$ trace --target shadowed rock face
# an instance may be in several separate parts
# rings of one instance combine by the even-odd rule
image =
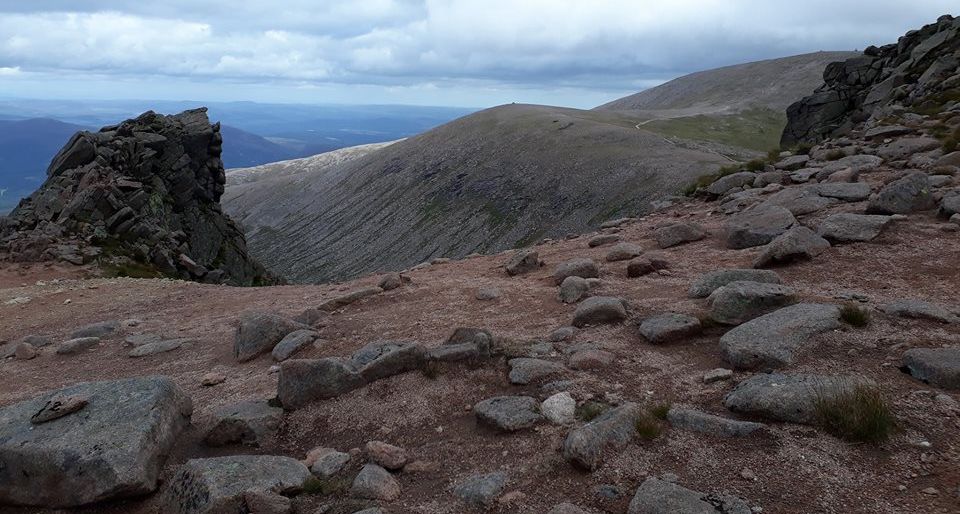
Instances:
[[[825,83],[811,95],[788,107],[788,122],[781,139],[782,147],[804,142],[813,143],[848,132],[855,124],[871,119],[881,119],[894,112],[894,105],[923,108],[940,106],[948,100],[952,92],[960,93],[959,61],[954,53],[960,48],[960,19],[944,15],[935,23],[907,33],[894,44],[867,48],[862,55],[828,65],[823,75]]]
[[[222,213],[219,202],[224,190],[224,169],[220,158],[222,145],[218,124],[211,126],[204,107],[169,117],[151,112],[96,132],[78,132],[51,161],[47,180],[40,189],[19,204],[0,228],[0,259],[27,261],[57,259],[79,264],[97,261],[106,266],[134,266],[148,272],[189,279],[245,285],[272,281],[263,268],[248,255],[244,237],[232,220]]]

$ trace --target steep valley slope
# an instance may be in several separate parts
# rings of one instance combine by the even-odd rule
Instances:
[[[377,270],[402,269],[436,257],[462,257],[470,253],[496,251],[580,231],[616,216],[648,212],[652,203],[680,190],[685,184],[729,161],[719,154],[667,140],[655,134],[635,128],[633,119],[613,113],[528,105],[506,105],[473,114],[311,177],[281,176],[228,188],[223,201],[226,212],[244,227],[252,253],[288,280],[303,282],[334,280]]]

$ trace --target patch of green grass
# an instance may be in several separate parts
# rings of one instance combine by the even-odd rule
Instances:
[[[809,155],[809,154],[813,147],[813,145],[809,143],[801,143],[791,150],[796,155]]]
[[[852,326],[860,328],[867,326],[871,320],[870,312],[866,309],[852,303],[846,303],[840,309],[840,315],[842,321]]]
[[[635,421],[635,428],[638,436],[642,439],[647,440],[651,440],[655,439],[661,435],[662,431],[661,421],[651,413],[644,413]]]
[[[575,413],[576,418],[586,422],[591,421],[601,415],[609,409],[609,406],[603,403],[594,401],[587,401],[576,408]]]
[[[650,413],[657,419],[662,420],[666,420],[669,412],[672,406],[670,402],[664,402],[666,403],[661,403],[654,406],[650,409]]]
[[[663,135],[695,140],[704,140],[762,152],[778,146],[781,134],[786,123],[785,113],[770,109],[758,108],[724,116],[702,115],[689,117],[658,120],[645,124],[643,128]]]
[[[766,159],[770,163],[777,162],[780,158],[780,154],[781,150],[778,148],[774,148],[769,150],[768,150]]]
[[[326,496],[344,491],[349,487],[350,483],[344,478],[333,477],[324,479],[314,476],[307,479],[303,486],[303,494]]]
[[[152,266],[147,264],[130,261],[130,262],[100,265],[103,273],[106,278],[112,278],[123,277],[144,279],[159,278],[163,278],[167,276]]]
[[[897,431],[897,421],[889,403],[877,386],[869,385],[857,385],[852,389],[836,395],[820,395],[815,402],[815,411],[819,422],[826,431],[837,437],[852,442],[878,444],[886,441]]]
[[[763,171],[767,163],[764,159],[754,159],[749,161],[745,165],[746,170],[756,172]]]

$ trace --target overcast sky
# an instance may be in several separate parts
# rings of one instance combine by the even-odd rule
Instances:
[[[690,72],[731,64],[822,50],[850,50],[897,41],[897,37],[957,8],[956,0],[803,0],[424,0],[0,0],[0,97],[104,99],[237,100],[310,103],[390,103],[482,107],[515,101],[588,108]]]

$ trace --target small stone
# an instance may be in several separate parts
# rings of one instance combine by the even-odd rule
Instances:
[[[403,285],[403,277],[398,273],[390,273],[385,275],[384,275],[378,283],[378,286],[385,291],[396,289]]]
[[[397,480],[385,469],[375,464],[365,464],[354,480],[350,490],[350,494],[355,497],[375,500],[392,501],[398,499],[401,493],[400,486]]]
[[[138,358],[171,351],[181,348],[181,347],[190,340],[186,339],[172,339],[174,340],[169,340],[146,344],[136,347],[128,353],[128,356],[132,358]]]
[[[56,350],[56,353],[60,355],[69,355],[78,353],[96,346],[100,343],[100,337],[82,337],[66,341],[60,344]]]
[[[566,341],[572,338],[575,334],[577,329],[572,326],[563,326],[565,327],[560,327],[553,331],[548,337],[548,341],[553,342],[559,342]]]
[[[681,340],[696,336],[703,330],[699,319],[685,314],[667,313],[644,319],[639,328],[640,335],[653,344],[663,344]]]
[[[577,370],[598,369],[608,367],[613,361],[615,356],[611,353],[603,350],[595,349],[585,349],[574,353],[569,357],[568,366],[572,369]]]
[[[589,298],[580,303],[574,314],[572,325],[579,328],[588,325],[593,325],[611,323],[619,323],[626,319],[627,315],[623,300],[619,298],[611,297],[598,296]]]
[[[616,234],[602,234],[595,236],[588,241],[588,246],[591,248],[613,243],[620,241],[622,239],[620,235]]]
[[[541,414],[554,424],[561,425],[568,425],[575,422],[575,416],[576,402],[569,392],[564,391],[555,394],[544,400],[540,407]]]
[[[494,287],[483,287],[478,289],[475,295],[475,299],[482,301],[488,301],[495,300],[501,297],[501,291]]]
[[[626,403],[602,414],[585,425],[571,430],[564,441],[563,448],[563,457],[575,466],[590,470],[595,470],[602,464],[604,454],[621,450],[633,439],[636,432],[635,424],[641,413],[639,406],[633,403]]]
[[[29,360],[38,356],[38,352],[34,346],[29,343],[25,342],[21,342],[16,345],[14,353],[16,359],[21,360]]]
[[[488,474],[471,476],[453,487],[453,493],[468,505],[477,508],[486,508],[492,506],[503,491],[506,486],[508,477],[506,473],[502,472],[496,472]]]
[[[704,374],[703,379],[703,383],[712,383],[720,381],[729,380],[733,377],[733,371],[729,369],[723,368],[716,368]]]
[[[104,338],[114,333],[120,325],[118,321],[106,321],[88,325],[74,331],[71,335],[71,339],[90,338]]]
[[[536,399],[528,396],[501,396],[484,400],[476,404],[473,408],[474,413],[478,421],[506,432],[512,432],[531,427],[541,421],[542,417],[537,411],[539,403]]]
[[[223,373],[215,372],[208,372],[201,377],[201,385],[207,387],[208,387],[220,384],[226,381],[226,377]]]
[[[370,441],[365,445],[366,454],[371,461],[389,470],[401,470],[409,460],[409,455],[405,449],[380,441]]]
[[[558,363],[541,359],[520,357],[509,360],[507,364],[511,367],[508,377],[512,384],[521,385],[526,385],[554,375],[560,374],[565,372],[566,368],[562,365]]]
[[[328,478],[341,472],[351,459],[351,456],[347,453],[341,452],[331,448],[315,448],[308,453],[305,463],[314,475],[321,478]]]
[[[567,276],[560,285],[559,296],[561,302],[568,304],[576,303],[581,299],[586,296],[588,291],[590,290],[590,286],[586,279],[576,276]]]
[[[285,335],[276,345],[271,352],[271,356],[275,361],[280,362],[288,359],[296,353],[309,345],[315,341],[319,335],[317,332],[309,329],[299,329]]]
[[[937,495],[939,494],[939,490],[937,488],[933,487],[930,487],[926,488],[921,491],[923,494],[930,495]]]
[[[755,473],[748,468],[743,468],[740,473],[741,478],[751,481],[756,481],[757,477]]]

